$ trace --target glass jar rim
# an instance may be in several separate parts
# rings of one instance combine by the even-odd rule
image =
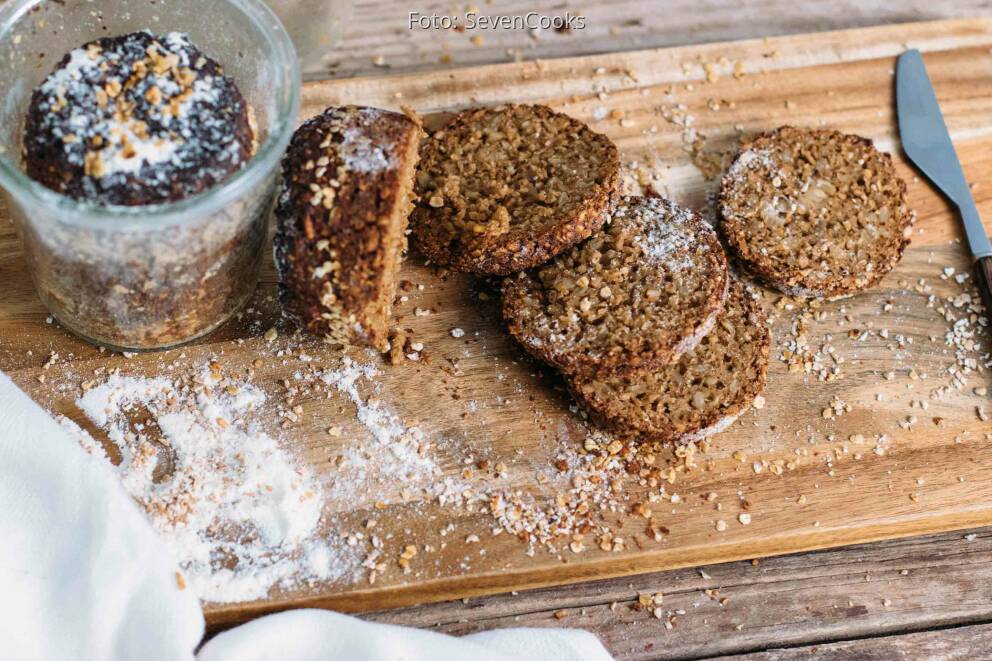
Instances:
[[[71,198],[52,190],[32,179],[6,154],[0,154],[0,185],[13,197],[57,210],[59,222],[97,228],[136,229],[187,224],[225,208],[241,199],[245,191],[257,186],[282,156],[290,141],[300,109],[301,97],[301,77],[298,59],[290,37],[278,18],[263,0],[222,0],[243,13],[265,37],[273,53],[274,61],[284,69],[285,75],[276,76],[276,84],[271,93],[277,101],[274,120],[263,142],[245,165],[227,179],[206,191],[172,202],[137,206],[103,205]],[[47,0],[10,0],[0,4],[0,38],[8,35],[27,12]]]

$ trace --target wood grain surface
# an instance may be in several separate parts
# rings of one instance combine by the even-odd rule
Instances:
[[[885,659],[919,659],[964,660],[981,658],[987,654],[992,641],[992,626],[985,624],[914,633],[898,636],[878,637],[861,640],[844,641],[822,645],[770,650],[732,657],[754,661],[773,661],[802,659],[839,660]]]
[[[622,509],[603,514],[611,526],[626,531],[627,551],[610,553],[591,545],[581,553],[528,548],[510,535],[492,536],[493,518],[483,510],[457,509],[406,496],[402,484],[364,495],[336,514],[330,535],[357,526],[373,512],[389,535],[387,558],[411,544],[437,547],[438,530],[453,530],[440,550],[419,555],[409,576],[393,566],[374,584],[341,582],[276,593],[263,602],[205,607],[212,625],[236,622],[273,609],[307,605],[356,611],[798,551],[992,523],[988,425],[978,408],[989,406],[987,372],[968,377],[960,389],[948,387],[960,356],[943,341],[950,327],[942,301],[969,292],[944,271],[968,272],[970,266],[956,222],[943,202],[897,158],[918,215],[917,234],[901,265],[874,291],[812,309],[804,336],[816,352],[826,345],[826,370],[837,364],[841,377],[828,381],[791,371],[778,357],[792,340],[803,305],[766,295],[775,341],[765,405],[719,436],[693,466],[671,457],[679,501],[656,506],[655,523],[671,531],[659,542],[644,535],[645,521]],[[419,74],[313,83],[306,88],[304,116],[342,102],[414,107],[434,126],[447,112],[467,105],[519,101],[547,103],[588,122],[617,141],[633,180],[703,211],[716,182],[708,177],[743,135],[785,123],[832,126],[870,136],[884,149],[896,148],[891,88],[894,57],[908,45],[922,49],[968,175],[977,179],[990,168],[992,84],[992,21],[970,20],[882,28]],[[412,255],[402,276],[419,285],[398,308],[399,321],[436,358],[382,369],[382,396],[405,420],[416,421],[444,442],[435,447],[446,474],[481,490],[499,487],[548,499],[567,487],[553,477],[541,484],[558,452],[576,452],[586,433],[551,376],[527,360],[502,331],[486,283],[436,272]],[[235,370],[262,356],[255,379],[274,394],[298,366],[268,351],[262,333],[278,322],[272,266],[267,266],[251,315],[182,350],[126,358],[101,353],[48,324],[27,278],[13,229],[7,224],[0,240],[0,367],[47,407],[75,418],[75,388],[37,382],[50,350],[82,376],[99,367],[151,374],[174,358],[201,362],[218,356]],[[335,479],[332,459],[344,443],[362,437],[348,402],[301,396],[304,415],[279,435],[330,483]],[[482,457],[507,464],[504,475],[464,477],[464,463]],[[317,364],[335,365],[340,356],[320,345],[305,346]],[[624,488],[627,506],[639,502],[644,490],[632,482]],[[991,196],[981,185],[974,188],[979,207],[987,207]],[[469,535],[479,535],[486,553],[465,541]],[[330,424],[346,430],[340,439],[325,433]],[[979,361],[989,348],[981,343],[972,353]],[[822,414],[839,403],[840,416]],[[746,507],[750,525],[737,522]],[[706,495],[717,492],[720,511]]]
[[[756,658],[837,658],[919,659],[924,658],[985,658],[992,610],[992,590],[989,579],[992,556],[992,528],[967,533],[955,532],[785,556],[686,569],[371,613],[364,619],[429,629],[455,635],[506,627],[577,627],[593,631],[618,659],[691,659],[755,654]],[[636,608],[638,594],[664,594],[661,619]],[[942,629],[930,634],[907,633],[921,629]]]
[[[306,72],[312,78],[364,76],[400,72],[444,70],[495,63],[647,49],[867,27],[878,25],[971,16],[989,12],[989,0],[904,0],[896,3],[883,0],[836,0],[830,3],[816,0],[708,0],[702,4],[696,0],[519,0],[455,3],[430,0],[414,3],[404,0],[358,0],[345,27],[341,42],[327,52],[322,63]],[[487,15],[525,15],[529,12],[559,17],[569,12],[586,17],[586,28],[564,32],[549,30],[459,30],[409,29],[409,12],[458,16],[471,9]]]

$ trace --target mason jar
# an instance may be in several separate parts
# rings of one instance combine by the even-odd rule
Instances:
[[[266,244],[266,228],[275,194],[279,161],[293,133],[300,102],[300,71],[293,45],[281,23],[262,0],[174,0],[152,3],[145,0],[88,1],[10,0],[0,5],[0,88],[6,91],[5,103],[0,106],[0,184],[21,239],[31,277],[41,301],[65,328],[99,345],[128,350],[165,348],[197,338],[217,328],[242,307],[255,288]],[[103,206],[63,196],[26,177],[21,161],[24,121],[32,93],[68,51],[100,37],[122,35],[144,29],[160,35],[174,31],[188,33],[191,42],[223,66],[246,100],[254,121],[257,148],[247,164],[214,188],[178,201],[144,206]]]

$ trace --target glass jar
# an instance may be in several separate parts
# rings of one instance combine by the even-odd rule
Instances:
[[[354,0],[267,0],[268,4],[280,19],[293,40],[298,55],[305,74],[319,73],[324,59],[331,51],[333,45],[337,43],[354,10]]]
[[[0,88],[6,91],[5,103],[0,105],[0,183],[21,238],[33,282],[43,303],[65,327],[96,344],[135,351],[168,347],[202,336],[222,324],[246,302],[256,286],[261,260],[266,250],[267,224],[275,194],[278,164],[293,132],[300,103],[300,72],[293,46],[284,28],[262,0],[173,0],[157,3],[140,0],[92,1],[9,0],[0,6]],[[32,93],[68,51],[96,38],[126,34],[145,28],[160,35],[173,31],[189,33],[191,42],[221,64],[245,97],[255,121],[257,149],[247,165],[209,191],[175,202],[137,207],[95,205],[63,196],[26,177],[20,162],[25,114]]]

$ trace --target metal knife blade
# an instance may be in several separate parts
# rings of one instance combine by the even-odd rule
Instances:
[[[896,71],[896,101],[900,137],[904,151],[912,161],[959,209],[970,248],[976,259],[992,256],[992,244],[984,228],[948,131],[920,52],[912,48],[899,56]]]

